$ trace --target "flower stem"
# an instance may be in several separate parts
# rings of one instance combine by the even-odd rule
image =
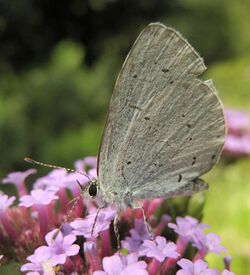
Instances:
[[[102,244],[102,258],[107,256],[111,256],[112,254],[112,248],[111,246],[110,233],[108,228],[107,230],[105,230],[101,232],[100,233],[101,240]]]
[[[45,205],[39,204],[38,203],[37,208],[39,217],[40,229],[40,233],[42,238],[44,238],[45,235],[48,231],[48,224],[47,213],[47,209]]]
[[[4,228],[8,235],[9,235],[10,239],[15,240],[17,238],[17,234],[10,223],[8,218],[6,212],[1,212],[0,215],[0,219],[2,223]]]
[[[149,265],[148,266],[148,272],[150,275],[154,275],[157,274],[161,265],[161,264],[157,259],[153,259]]]

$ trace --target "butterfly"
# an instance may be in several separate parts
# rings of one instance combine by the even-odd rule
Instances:
[[[88,190],[97,189],[95,193],[105,202],[121,209],[136,205],[138,200],[162,197],[187,196],[205,189],[209,186],[199,177],[210,170],[218,160],[224,144],[226,127],[221,103],[211,80],[204,81],[198,78],[206,69],[203,60],[188,42],[175,30],[158,23],[152,23],[141,32],[128,54],[117,79],[111,99],[98,157],[98,180],[91,185]]]
[[[98,159],[97,180],[91,180],[85,190],[93,197],[98,196],[104,203],[103,207],[107,205],[112,205],[119,211],[127,207],[138,207],[138,201],[145,199],[149,200],[160,197],[168,198],[178,196],[186,196],[207,189],[208,185],[199,177],[211,169],[219,159],[225,139],[226,126],[222,106],[215,88],[211,80],[204,81],[198,78],[207,69],[200,56],[179,32],[160,23],[150,23],[140,34],[128,54],[116,81],[110,103],[106,122],[99,150]]]

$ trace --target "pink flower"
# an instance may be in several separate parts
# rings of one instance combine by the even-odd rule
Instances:
[[[226,138],[224,147],[223,152],[225,156],[234,157],[239,157],[243,156],[248,155],[250,154],[250,116],[245,113],[241,111],[230,110],[228,109],[226,110],[225,111],[225,115],[227,127],[227,136]]]
[[[192,217],[187,216],[185,217],[177,217],[176,220],[176,224],[172,223],[169,223],[168,226],[174,230],[180,237],[185,239],[186,241],[190,241],[195,244],[199,244],[199,240],[205,238],[205,234],[204,234],[203,230],[208,227],[207,225],[198,223],[198,220]]]
[[[94,168],[97,168],[97,158],[93,156],[88,156],[90,157],[86,157],[82,160],[79,160],[75,161],[75,166],[76,170],[86,172],[86,171],[89,167],[90,169]]]
[[[9,220],[9,217],[6,210],[11,206],[16,198],[15,196],[10,197],[10,198],[6,195],[0,193],[0,222],[2,223],[3,227],[11,239],[14,240],[17,238],[17,234],[15,230]]]
[[[221,275],[234,275],[234,272],[232,272],[228,270],[225,269],[225,271],[224,269]]]
[[[48,205],[51,202],[56,199],[58,199],[58,196],[57,196],[52,192],[45,190],[40,189],[36,189],[31,191],[30,195],[25,195],[20,198],[21,204],[20,202],[20,206],[30,207],[30,206],[38,204],[44,205]]]
[[[150,239],[150,237],[147,231],[147,229],[144,220],[140,219],[136,219],[135,222],[135,228],[133,228],[129,231],[131,236],[132,237],[126,237],[124,241],[121,241],[122,247],[128,250],[130,253],[139,251],[138,250],[138,249],[144,240],[149,239]]]
[[[240,156],[249,155],[250,153],[250,135],[249,133],[242,136],[237,136],[230,134],[228,134],[225,142],[224,149],[224,154],[228,156],[236,157]]]
[[[58,264],[64,264],[67,256],[73,256],[78,254],[80,248],[78,244],[73,244],[76,240],[76,236],[72,234],[65,236],[62,235],[62,232],[57,229],[55,229],[50,232],[46,234],[45,239],[48,246],[49,247],[43,246],[41,247],[47,248],[49,252],[51,255],[51,259]]]
[[[0,193],[0,212],[3,212],[4,211],[12,205],[16,198],[15,196],[7,197],[9,196]]]
[[[159,262],[163,262],[166,258],[177,258],[180,256],[178,252],[176,252],[176,245],[172,242],[168,242],[167,244],[166,238],[161,236],[157,236],[154,241],[148,240],[144,240],[143,244],[140,246],[139,250],[139,254],[140,256],[144,256],[156,258]]]
[[[147,268],[147,264],[143,261],[138,261],[138,257],[135,252],[134,254],[130,254],[127,256],[122,256],[118,254],[116,254],[110,257],[105,257],[102,262],[103,262],[103,267],[104,271],[96,271],[92,274],[94,275],[129,275],[133,274],[140,275],[147,275],[148,273],[146,269]]]
[[[179,275],[219,275],[219,272],[215,270],[207,268],[207,263],[201,260],[197,260],[194,264],[192,261],[183,258],[177,262],[178,264],[182,269],[177,272],[176,274]]]
[[[2,181],[4,184],[9,183],[13,183],[16,187],[18,191],[19,195],[19,197],[26,194],[27,193],[26,188],[24,184],[25,179],[30,175],[35,173],[38,171],[35,169],[29,169],[29,170],[22,172],[13,172],[8,174],[7,177],[2,180]]]
[[[35,205],[38,211],[40,227],[40,233],[43,238],[45,235],[48,231],[48,219],[47,210],[46,206],[50,204],[53,200],[58,199],[58,196],[55,195],[55,193],[47,190],[40,189],[36,189],[31,191],[30,195],[25,195],[20,198],[21,203],[18,205],[28,207]]]
[[[110,207],[109,208],[103,209],[99,212],[96,222],[94,226],[94,222],[96,218],[97,212],[91,214],[87,216],[83,219],[77,219],[69,224],[74,229],[73,233],[77,235],[82,235],[87,238],[93,237],[97,237],[101,231],[103,231],[109,228],[110,223],[114,218],[116,214],[116,211]],[[93,230],[93,234],[91,235],[92,230]]]
[[[201,250],[207,254],[209,252],[216,254],[219,254],[223,252],[226,252],[226,249],[222,246],[220,244],[220,237],[213,233],[208,233],[207,235],[202,237],[194,246],[195,246],[200,250]]]
[[[48,245],[49,246],[43,246],[39,247],[35,250],[34,254],[26,258],[31,262],[26,264],[21,267],[21,271],[29,271],[38,272],[37,274],[41,274],[39,272],[43,272],[42,274],[55,274],[53,267],[59,264],[65,264],[67,256],[73,256],[78,254],[80,247],[74,243],[76,238],[73,234],[63,237],[62,232],[55,229],[44,236]]]
[[[32,271],[25,274],[31,274],[29,275],[35,274],[39,275],[40,274],[55,274],[53,273],[48,273],[49,270],[53,272],[53,267],[57,265],[57,262],[54,262],[52,258],[51,260],[51,255],[49,250],[44,249],[44,247],[40,247],[35,250],[35,252],[31,256],[27,257],[27,260],[31,262],[29,263],[27,263],[21,266],[21,271],[23,272]]]
[[[240,134],[241,132],[250,127],[250,118],[245,112],[241,111],[234,110],[230,109],[226,109],[225,111],[224,109],[225,118],[228,130],[228,133]]]

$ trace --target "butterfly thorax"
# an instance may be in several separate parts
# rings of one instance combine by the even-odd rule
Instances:
[[[104,190],[103,188],[99,187],[98,197],[100,197],[106,204],[114,206],[115,208],[120,210],[125,209],[132,206],[132,201],[133,203],[132,197],[133,197],[131,192],[128,190],[124,190],[124,192],[113,190]]]

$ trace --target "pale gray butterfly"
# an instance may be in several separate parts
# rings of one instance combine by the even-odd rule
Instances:
[[[188,42],[175,30],[158,23],[152,23],[141,32],[129,53],[118,76],[110,104],[106,123],[99,151],[98,162],[98,180],[89,182],[88,193],[92,196],[97,195],[104,201],[105,205],[110,204],[120,210],[129,206],[136,207],[139,200],[161,197],[172,197],[182,195],[191,195],[207,188],[207,184],[202,181],[199,177],[210,170],[218,160],[225,140],[225,122],[221,104],[211,80],[203,81],[197,78],[206,70],[203,60]]]
[[[136,204],[137,200],[161,197],[170,197],[182,195],[190,195],[207,188],[207,184],[202,181],[199,177],[210,170],[218,160],[225,140],[225,122],[221,104],[211,80],[203,81],[197,78],[206,68],[202,59],[189,43],[175,30],[158,23],[152,23],[141,32],[129,53],[124,63],[116,82],[99,151],[98,166],[98,194],[106,203],[115,205],[119,209]]]

